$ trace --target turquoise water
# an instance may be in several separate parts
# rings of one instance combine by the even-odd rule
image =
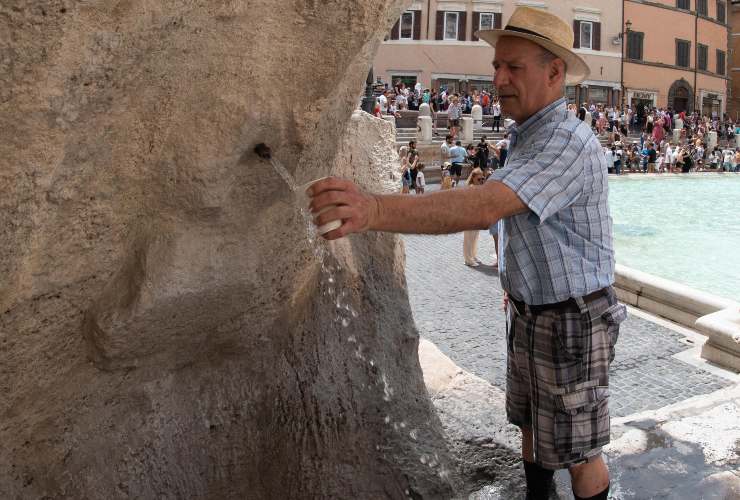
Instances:
[[[638,176],[610,177],[610,208],[614,223],[616,260],[620,264],[662,277],[726,298],[740,300],[740,174],[698,174],[685,176]]]

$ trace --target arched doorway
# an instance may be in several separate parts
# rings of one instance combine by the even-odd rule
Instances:
[[[672,108],[674,112],[691,111],[693,108],[693,91],[687,80],[681,79],[674,82],[670,88],[668,95],[668,106]]]

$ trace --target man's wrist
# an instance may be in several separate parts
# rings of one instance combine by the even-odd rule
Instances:
[[[381,217],[381,203],[380,196],[376,194],[369,194],[370,199],[368,213],[368,217],[367,226],[366,230],[376,230],[379,225]]]

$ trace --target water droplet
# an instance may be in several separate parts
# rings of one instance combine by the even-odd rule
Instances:
[[[328,294],[330,295],[334,295],[334,288],[331,288],[331,287],[327,289]]]
[[[409,432],[410,439],[417,440],[418,438],[418,430],[416,429],[414,429]]]
[[[422,464],[426,464],[427,463],[427,459],[426,455],[421,455],[420,460],[420,461]]]
[[[333,276],[329,276],[327,280],[330,283],[334,283],[335,280],[334,280]]]
[[[350,310],[351,314],[353,318],[357,318],[358,317],[358,313],[355,310],[351,309]]]
[[[376,445],[375,448],[378,452],[380,449],[380,445]]]
[[[349,319],[345,318],[343,318],[341,324],[342,322],[342,326],[345,327],[349,326],[350,322]]]
[[[387,424],[389,424],[391,419],[390,416],[386,416],[384,419],[384,422]]]
[[[375,366],[375,364],[374,360],[371,359],[369,362],[370,366],[373,367]]]
[[[347,342],[352,343],[356,343],[357,341],[356,336],[352,335],[347,338]]]
[[[407,426],[406,422],[401,422],[400,425],[401,428],[405,428]]]

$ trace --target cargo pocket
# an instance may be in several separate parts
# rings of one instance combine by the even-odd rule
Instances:
[[[603,446],[609,442],[610,422],[608,407],[609,390],[607,386],[601,386],[594,380],[568,388],[555,388],[553,396],[555,413],[554,424],[554,443],[557,454],[564,457],[580,454]]]
[[[602,317],[606,323],[607,333],[608,333],[610,349],[609,362],[613,361],[615,354],[615,346],[617,342],[619,334],[619,325],[627,318],[627,307],[620,303],[615,303],[606,310],[602,315]]]

